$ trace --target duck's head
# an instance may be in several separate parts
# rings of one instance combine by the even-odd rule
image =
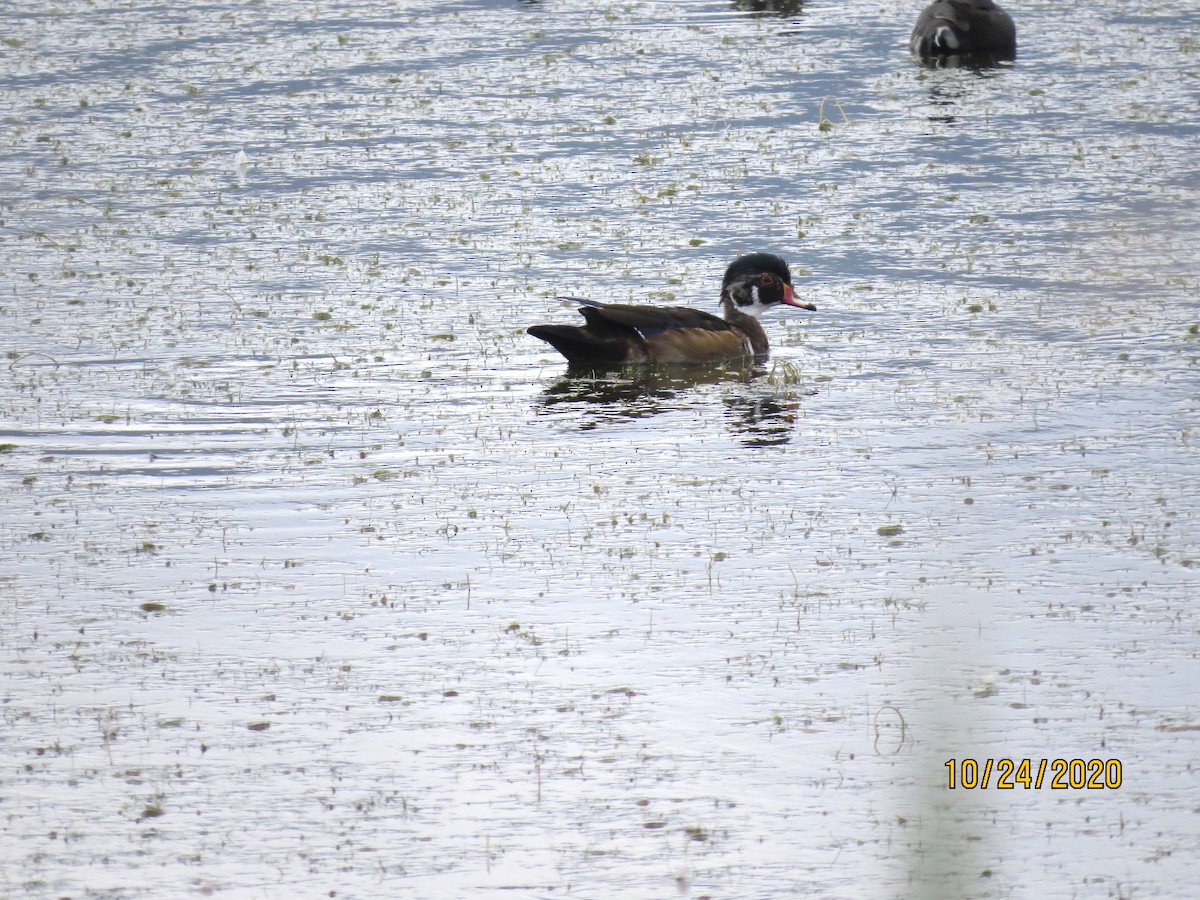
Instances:
[[[798,301],[794,294],[788,265],[779,255],[763,252],[755,252],[738,257],[727,269],[722,284],[721,302],[727,308],[757,318],[766,310],[782,304],[808,310],[816,310],[815,305]]]

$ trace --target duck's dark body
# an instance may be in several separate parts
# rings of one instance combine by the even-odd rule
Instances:
[[[816,307],[795,301],[786,262],[773,254],[755,253],[738,258],[727,270],[722,287],[723,318],[692,308],[598,303],[579,299],[585,326],[541,325],[528,328],[528,333],[554,346],[571,364],[600,366],[633,363],[712,363],[764,355],[768,350],[767,336],[756,316],[765,309],[782,303],[808,309]]]
[[[571,362],[616,364],[653,362],[670,363],[708,363],[761,354],[767,351],[766,336],[758,322],[751,317],[742,315],[749,322],[735,324],[703,311],[682,307],[657,307],[645,305],[604,304],[581,300],[580,312],[586,320],[586,326],[544,325],[529,328],[528,333],[550,344]]]
[[[1013,21],[1007,12],[990,0],[937,0],[919,14],[910,41],[910,46],[913,53],[922,58],[931,58],[956,55],[967,56],[989,56],[996,59],[1012,60],[1016,58],[1016,33]]]

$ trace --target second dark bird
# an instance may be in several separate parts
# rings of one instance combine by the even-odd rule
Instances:
[[[997,59],[1011,60],[1016,58],[1016,34],[1014,22],[1007,12],[991,0],[937,0],[920,13],[911,36],[909,45],[914,54],[925,59],[948,56],[990,56]]]

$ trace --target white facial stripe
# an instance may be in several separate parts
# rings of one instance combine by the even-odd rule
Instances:
[[[755,318],[759,318],[763,311],[767,308],[761,296],[758,283],[751,283],[749,290],[749,302],[740,304],[740,311],[743,313]]]

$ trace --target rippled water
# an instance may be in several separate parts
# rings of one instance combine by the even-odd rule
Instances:
[[[1198,411],[1198,5],[1010,3],[1022,40],[1017,64],[993,70],[921,68],[904,49],[919,4],[786,2],[70,3],[7,10],[0,53],[0,482],[0,772],[0,895],[16,897],[296,896],[869,897],[1190,897],[1197,827]],[[782,252],[818,311],[769,321],[773,360],[752,371],[641,371],[576,378],[525,326],[577,317],[558,294],[714,307],[721,271],[738,251]],[[1120,790],[948,790],[946,759],[1120,759]]]

